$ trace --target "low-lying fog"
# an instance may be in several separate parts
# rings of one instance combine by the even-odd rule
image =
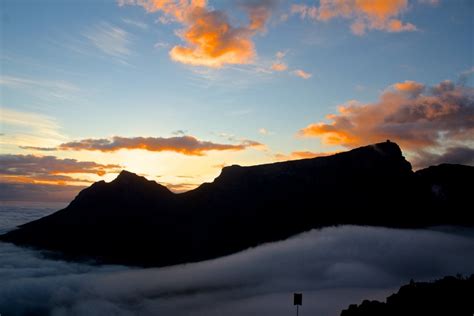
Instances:
[[[46,259],[39,252],[17,247],[10,244],[0,243],[0,314],[9,316],[35,313],[57,315],[203,315],[207,316],[280,315],[293,315],[292,292],[304,293],[300,315],[339,315],[340,311],[352,303],[358,303],[365,298],[382,299],[412,278],[416,280],[427,280],[460,273],[466,275],[474,273],[474,229],[459,229],[405,230],[369,227],[341,226],[307,232],[287,240],[268,244],[233,255],[205,262],[162,268],[135,268],[120,266],[97,266]]]

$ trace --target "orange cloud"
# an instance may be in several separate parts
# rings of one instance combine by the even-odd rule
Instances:
[[[273,62],[271,67],[270,68],[271,70],[276,71],[282,72],[288,70],[288,66],[283,60],[286,55],[286,52],[282,51],[277,51],[275,55],[276,59]]]
[[[54,156],[15,155],[6,154],[0,156],[0,182],[15,183],[31,183],[54,184],[80,184],[89,183],[90,181],[69,176],[71,174],[92,174],[102,176],[109,172],[117,172],[122,167],[114,164],[103,164],[87,161],[78,161],[74,159],[60,159]]]
[[[378,30],[391,32],[416,31],[416,26],[410,23],[405,23],[397,18],[402,13],[408,9],[408,0],[320,0],[319,7],[315,6],[301,5],[293,5],[291,8],[291,14],[297,14],[303,19],[307,18],[320,21],[327,21],[339,17],[353,20],[351,27],[352,32],[357,35],[364,35],[367,29],[372,30]]]
[[[393,86],[396,90],[409,93],[410,94],[419,95],[424,89],[425,87],[426,86],[422,84],[414,81],[407,80],[407,81],[396,83]]]
[[[108,152],[112,152],[124,149],[140,149],[154,152],[169,151],[180,153],[186,155],[193,155],[200,156],[205,154],[205,152],[215,150],[219,151],[232,150],[237,151],[249,148],[260,148],[265,146],[255,141],[249,140],[244,140],[237,144],[222,144],[199,140],[192,136],[178,136],[166,138],[160,137],[137,137],[129,138],[116,136],[111,139],[86,139],[78,141],[61,144],[58,149],[65,150],[84,150]]]
[[[176,45],[169,52],[171,59],[178,62],[195,66],[203,66],[219,68],[227,64],[246,64],[252,62],[256,54],[252,38],[256,33],[265,31],[265,25],[271,15],[272,9],[276,2],[275,0],[259,0],[242,2],[241,7],[247,14],[249,20],[247,25],[240,27],[235,27],[229,22],[229,18],[225,12],[208,8],[206,0],[120,0],[118,5],[141,5],[149,12],[161,12],[167,18],[176,21],[185,27],[177,32],[186,45]]]
[[[304,79],[308,79],[312,77],[312,74],[304,71],[305,70],[298,69],[294,71],[293,70],[293,74],[299,77]]]
[[[285,63],[281,62],[274,62],[271,67],[272,70],[277,71],[284,71],[288,69],[288,67]]]
[[[332,114],[327,116],[329,123],[319,122],[311,124],[299,131],[300,136],[321,138],[323,143],[331,145],[340,145],[351,148],[388,139],[398,142],[402,147],[415,155],[419,155],[425,151],[435,151],[442,152],[446,146],[472,146],[472,139],[474,139],[474,88],[456,85],[449,81],[445,81],[427,90],[422,84],[412,81],[406,81],[402,83],[397,83],[381,94],[380,98],[377,102],[369,104],[361,104],[353,102],[340,106],[337,114]],[[421,93],[426,89],[427,93]]]

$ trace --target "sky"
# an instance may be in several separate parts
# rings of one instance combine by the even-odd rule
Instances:
[[[415,169],[445,162],[474,165],[474,2],[459,0],[328,0],[312,1],[245,0],[233,1],[177,0],[40,0],[5,0],[1,2],[0,29],[0,200],[69,200],[83,187],[97,180],[111,181],[123,168],[165,185],[175,192],[185,191],[216,178],[224,166],[235,164],[248,165],[321,156],[389,139],[398,143]]]

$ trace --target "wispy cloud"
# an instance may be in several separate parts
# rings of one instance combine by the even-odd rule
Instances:
[[[436,6],[440,4],[441,0],[418,0],[419,3],[428,4],[434,6]]]
[[[162,49],[169,48],[171,45],[169,43],[165,42],[158,42],[154,44],[154,48],[158,49]]]
[[[148,28],[148,24],[144,23],[145,22],[130,19],[126,18],[122,18],[122,22],[126,23],[125,24],[133,26],[143,30],[147,30]]]
[[[57,148],[55,147],[47,147],[29,146],[19,146],[19,148],[28,150],[43,151],[57,151]]]
[[[462,85],[466,84],[470,77],[471,78],[474,74],[474,67],[472,67],[462,72],[461,73],[459,76],[459,81]]]
[[[298,70],[294,70],[292,73],[297,76],[303,79],[308,79],[312,77],[312,74],[301,69],[296,69]]]
[[[274,133],[265,128],[261,127],[263,128],[259,128],[258,131],[260,134],[265,135],[273,135]]]
[[[271,67],[272,70],[277,71],[284,71],[288,69],[288,66],[283,62],[274,62]]]
[[[286,55],[286,52],[280,51],[278,51],[275,55],[276,59],[273,62],[271,68],[271,70],[276,71],[285,71],[288,69],[288,65],[283,61],[283,59]]]
[[[125,63],[127,58],[132,54],[130,47],[131,45],[130,34],[121,28],[105,22],[102,23],[98,24],[84,32],[83,35],[94,47],[103,53],[114,58],[118,61]]]
[[[55,98],[53,99],[73,100],[82,90],[76,85],[67,81],[58,80],[40,79],[28,77],[11,76],[7,75],[0,75],[0,85],[14,89],[19,89],[46,99]]]
[[[68,138],[62,134],[60,125],[55,118],[42,114],[20,111],[4,107],[0,107],[0,122],[5,135],[0,138],[0,143],[4,145],[26,146],[37,147],[54,147],[58,144],[65,141]]]
[[[284,60],[285,56],[287,55],[288,51],[277,51],[275,55],[275,59],[272,62],[270,69],[271,71],[284,72],[288,72],[301,78],[305,79],[309,79],[312,75],[309,73],[303,70],[299,69],[291,69],[288,65]]]

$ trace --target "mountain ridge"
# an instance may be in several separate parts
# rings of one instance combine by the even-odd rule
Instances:
[[[116,179],[108,183],[100,181],[81,191],[67,207],[51,215],[23,225],[18,229],[1,236],[0,240],[57,251],[71,258],[91,257],[104,262],[151,266],[160,266],[204,260],[225,255],[267,242],[284,239],[309,229],[340,224],[373,225],[396,227],[421,227],[445,224],[473,224],[464,206],[471,192],[468,183],[473,177],[474,167],[454,167],[448,165],[422,172],[413,172],[410,163],[405,159],[399,146],[392,142],[384,142],[329,156],[253,166],[226,166],[213,182],[203,184],[192,191],[176,194],[156,182],[123,170]],[[452,204],[458,208],[445,214]],[[458,186],[465,186],[466,190],[458,190]]]

